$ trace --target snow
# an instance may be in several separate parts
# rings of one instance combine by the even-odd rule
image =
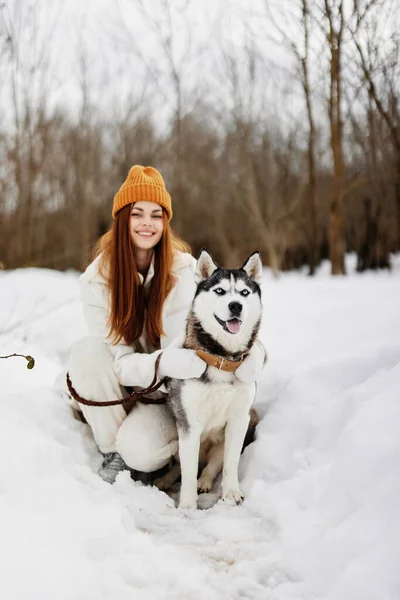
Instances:
[[[400,461],[400,257],[394,257],[393,272],[354,274],[354,257],[349,256],[349,277],[330,278],[326,264],[313,279],[300,272],[284,274],[276,281],[266,269],[263,277],[264,313],[261,336],[269,352],[269,363],[259,383],[257,406],[262,417],[256,442],[247,448],[241,459],[240,473],[246,500],[240,507],[228,506],[218,499],[219,487],[201,498],[202,511],[179,511],[170,496],[132,480],[123,472],[112,487],[95,474],[101,460],[87,426],[77,422],[51,386],[66,360],[71,343],[86,333],[79,297],[78,273],[31,269],[0,272],[0,356],[17,352],[34,356],[37,364],[31,372],[22,358],[0,360],[2,418],[0,422],[0,591],[7,600],[147,599],[362,600],[397,600],[400,596],[400,479],[398,472]]]

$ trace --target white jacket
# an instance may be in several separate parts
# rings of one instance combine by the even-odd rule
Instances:
[[[150,353],[139,353],[137,348],[121,342],[114,346],[109,337],[108,323],[109,307],[109,293],[105,280],[98,271],[100,256],[95,259],[87,268],[80,278],[81,295],[84,313],[90,335],[103,339],[109,347],[114,359],[114,370],[121,385],[128,386],[148,387],[154,376],[156,359],[159,353],[184,332],[186,318],[194,296],[196,287],[194,280],[196,261],[190,254],[176,251],[172,271],[177,281],[167,297],[162,310],[162,325],[165,335],[161,337],[160,343],[161,349]],[[144,285],[151,275],[151,266]]]

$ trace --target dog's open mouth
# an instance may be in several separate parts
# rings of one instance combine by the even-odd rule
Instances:
[[[234,334],[239,333],[242,322],[237,318],[233,318],[229,320],[225,321],[224,321],[220,319],[215,315],[214,315],[219,324],[227,331],[232,334]]]

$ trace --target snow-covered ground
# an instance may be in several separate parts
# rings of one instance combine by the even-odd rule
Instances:
[[[399,600],[400,588],[400,257],[395,258],[393,271],[330,279],[326,264],[314,280],[300,274],[287,274],[276,280],[265,270],[262,338],[269,352],[269,363],[259,384],[257,405],[262,417],[256,442],[243,453],[240,470],[246,501],[239,508],[224,505],[215,493],[202,498],[202,506],[211,508],[182,514],[168,495],[134,482],[123,472],[112,487],[95,475],[101,458],[86,426],[76,421],[51,387],[66,359],[71,343],[86,332],[79,300],[78,274],[34,269],[0,272],[0,355],[18,352],[35,356],[37,366],[30,372],[23,358],[0,360],[0,595],[8,600],[240,599],[270,600]],[[352,272],[354,258],[347,258]]]

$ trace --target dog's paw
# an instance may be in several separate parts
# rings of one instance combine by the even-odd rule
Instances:
[[[155,480],[153,485],[157,487],[161,491],[166,492],[170,490],[172,486],[176,483],[180,475],[180,466],[176,463],[168,472],[161,477]]]
[[[197,485],[198,494],[199,493],[207,493],[211,491],[213,482],[211,478],[209,476],[202,474],[198,480]]]
[[[223,495],[222,499],[229,504],[233,505],[237,505],[243,502],[244,498],[244,495],[242,491],[238,488],[239,489],[230,489],[225,493]]]
[[[179,503],[179,507],[177,507],[181,510],[185,510],[187,509],[192,510],[196,510],[197,508],[197,500],[195,501],[189,501],[181,500]]]
[[[169,475],[168,473],[162,477],[155,480],[153,484],[156,487],[161,491],[165,492],[169,490],[172,486],[173,483],[168,476]]]
[[[181,492],[179,505],[179,509],[197,509],[197,492],[196,494],[190,493],[191,494],[186,494]]]

